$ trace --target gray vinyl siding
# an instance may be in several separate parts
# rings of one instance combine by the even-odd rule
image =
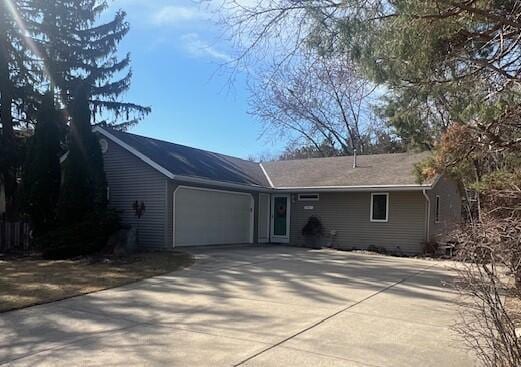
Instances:
[[[431,202],[430,225],[430,238],[434,241],[443,241],[444,234],[446,234],[461,222],[462,216],[462,208],[461,195],[457,183],[446,176],[442,176],[434,187],[429,193],[429,195]],[[440,198],[440,209],[439,224],[435,220],[436,198],[439,194]]]
[[[139,245],[145,248],[165,248],[167,242],[165,241],[167,209],[167,198],[168,179],[163,175],[120,146],[107,139],[109,146],[108,150],[104,155],[104,161],[109,190],[109,206],[120,211],[121,218],[123,223],[137,228]],[[139,220],[135,214],[132,205],[136,200],[145,204],[146,209],[144,214]]]
[[[187,183],[176,181],[169,180],[168,184],[167,195],[167,212],[166,219],[167,217],[166,230],[166,241],[171,249],[173,246],[173,194],[175,190],[178,186],[199,187],[203,188],[220,190],[224,191],[239,192],[248,193],[252,195],[254,200],[254,225],[253,229],[254,233],[253,238],[254,242],[257,242],[258,238],[258,192],[249,190],[235,189],[230,189],[221,187],[214,185],[205,185],[199,184],[195,185],[191,183]]]
[[[364,249],[370,246],[384,247],[388,250],[412,254],[422,252],[426,233],[427,202],[421,191],[390,191],[389,196],[389,221],[384,223],[370,221],[371,192],[321,192],[319,201],[297,201],[298,192],[291,194],[290,243],[296,245],[304,245],[306,241],[301,234],[301,230],[311,215],[315,215],[322,221],[327,234],[334,229],[337,233],[333,243],[334,247],[346,249]],[[194,184],[171,180],[123,148],[107,139],[109,145],[108,152],[104,154],[104,160],[110,194],[109,206],[119,210],[124,224],[135,226],[139,229],[139,241],[141,247],[169,249],[173,249],[173,193],[179,185],[217,189],[226,191],[250,193],[254,200],[254,242],[258,241],[258,228],[259,192],[246,189],[224,188],[214,185]],[[431,239],[437,238],[455,224],[461,222],[461,199],[457,185],[443,176],[429,193],[431,201],[430,224]],[[144,216],[138,220],[131,205],[136,201],[144,201],[146,208]],[[434,221],[436,194],[441,196],[440,224]],[[324,244],[330,243],[330,238],[324,238]],[[305,210],[304,206],[312,206],[313,210]]]
[[[388,222],[384,223],[370,221],[371,192],[321,192],[319,201],[297,201],[297,194],[292,195],[290,242],[296,245],[305,245],[305,240],[301,234],[301,230],[311,215],[316,215],[321,221],[328,235],[332,230],[338,231],[332,246],[337,248],[348,249],[365,249],[369,246],[385,247],[389,251],[400,251],[407,254],[419,253],[423,251],[423,244],[425,240],[425,226],[426,200],[422,193],[417,191],[412,192],[389,192],[389,213]],[[313,210],[305,210],[304,206],[312,206]],[[323,241],[327,243],[329,241],[326,237]]]

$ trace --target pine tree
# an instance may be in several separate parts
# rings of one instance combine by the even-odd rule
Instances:
[[[61,224],[74,223],[80,221],[90,214],[103,211],[107,206],[106,193],[106,181],[101,150],[97,136],[92,131],[90,122],[91,116],[88,97],[89,93],[88,83],[80,84],[75,92],[69,110],[71,118],[68,155],[63,167],[63,179],[58,207],[58,216]]]
[[[15,195],[17,191],[17,180],[16,173],[20,163],[20,156],[18,152],[18,144],[14,128],[22,120],[30,117],[36,93],[33,87],[36,83],[37,74],[35,70],[34,61],[27,46],[28,35],[24,34],[24,26],[26,19],[26,15],[23,1],[17,0],[0,1],[0,137],[0,181],[4,187],[6,199],[6,215],[8,219],[15,220],[16,213]]]
[[[93,112],[91,116],[93,121],[100,118],[109,119],[109,123],[124,128],[137,121],[150,112],[150,108],[131,103],[120,101],[119,97],[130,87],[132,73],[130,69],[130,55],[118,59],[117,48],[119,43],[129,31],[129,24],[125,21],[126,15],[123,11],[118,11],[112,20],[106,23],[99,24],[98,20],[107,8],[107,2],[95,0],[33,0],[33,27],[39,36],[39,43],[49,75],[49,83],[51,91],[55,91],[65,105],[69,104],[78,85],[86,82],[89,86],[89,100]]]
[[[43,98],[37,115],[35,131],[30,141],[25,165],[23,178],[25,206],[36,234],[40,234],[52,228],[55,224],[57,203],[59,194],[61,174],[61,169],[59,160],[61,135],[60,131],[63,115],[55,108],[52,94],[48,93]]]

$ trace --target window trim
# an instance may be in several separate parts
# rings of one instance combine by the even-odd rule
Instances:
[[[389,193],[387,192],[379,192],[377,193],[371,193],[370,208],[370,222],[381,223],[387,223],[389,220]],[[373,199],[375,195],[385,195],[386,199],[386,215],[385,219],[373,219],[373,211],[374,201]]]
[[[441,199],[440,195],[436,195],[435,201],[435,205],[434,222],[436,223],[440,223],[441,211]]]
[[[320,199],[320,194],[318,193],[301,193],[300,195],[299,193],[297,197],[298,201],[319,201]],[[302,198],[302,196],[317,196],[314,198]]]

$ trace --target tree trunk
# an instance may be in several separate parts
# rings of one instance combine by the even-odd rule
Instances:
[[[6,203],[6,220],[14,220],[16,215],[15,195],[17,186],[16,175],[16,145],[13,125],[12,106],[13,101],[12,84],[10,77],[8,57],[7,53],[10,47],[6,33],[3,29],[0,32],[0,122],[2,126],[0,141],[2,148],[2,162],[0,175],[3,180]]]

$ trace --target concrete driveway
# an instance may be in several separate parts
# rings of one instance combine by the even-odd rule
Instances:
[[[456,295],[441,284],[452,276],[447,263],[321,250],[268,246],[207,249],[194,252],[198,262],[191,268],[126,286],[41,306],[0,314],[0,365],[19,366],[144,366],[332,366],[472,366],[477,365],[450,328],[457,316]]]

